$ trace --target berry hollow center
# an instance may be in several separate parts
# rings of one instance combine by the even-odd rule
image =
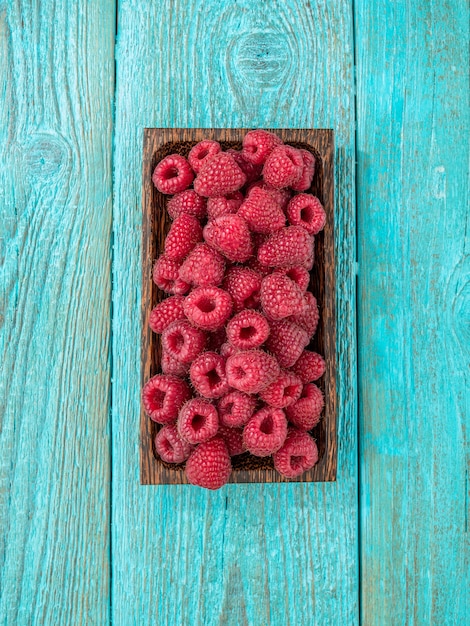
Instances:
[[[290,462],[291,468],[295,471],[297,471],[303,468],[304,464],[304,456],[297,456],[293,455],[295,456],[291,456]]]
[[[246,326],[248,327],[242,327],[240,330],[240,339],[250,339],[254,337],[257,333],[257,331],[255,327],[251,326]]]
[[[259,428],[261,433],[268,434],[266,435],[272,434],[273,430],[273,421],[271,416],[270,415],[263,419],[262,421]]]
[[[232,402],[226,405],[223,410],[223,413],[228,415],[232,414],[234,403]]]
[[[163,406],[166,394],[165,392],[159,389],[155,389],[153,395],[153,402],[157,408],[161,409]]]
[[[170,336],[170,345],[172,349],[175,353],[180,353],[185,343],[183,335],[181,333],[177,332]]]
[[[216,302],[212,299],[207,297],[203,297],[197,302],[197,306],[200,310],[201,312],[205,313],[209,313],[215,310],[216,308]]]
[[[173,447],[169,441],[169,440],[165,438],[161,441],[161,445],[163,450],[166,454],[170,454],[173,453]]]
[[[163,176],[164,179],[169,180],[173,178],[178,177],[179,173],[178,169],[174,167],[171,167],[164,171]]]
[[[297,386],[286,386],[284,390],[284,396],[285,398],[289,398],[293,397],[297,388],[295,387]]]
[[[302,221],[307,222],[309,223],[313,218],[314,216],[312,207],[306,207],[300,210],[300,217]]]
[[[205,416],[204,416],[200,414],[195,414],[191,421],[191,424],[194,431],[199,431],[205,424],[206,420]]]
[[[213,388],[220,384],[221,380],[221,378],[217,371],[213,369],[206,374],[210,387]]]
[[[233,375],[235,378],[239,380],[244,378],[246,376],[246,372],[245,371],[242,367],[238,366],[239,367],[234,368]]]
[[[198,155],[198,159],[201,160],[205,158],[209,153],[210,152],[206,149],[204,149],[200,151]]]

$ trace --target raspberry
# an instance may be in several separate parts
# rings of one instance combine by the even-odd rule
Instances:
[[[205,140],[196,144],[189,152],[188,159],[190,165],[196,174],[200,171],[204,164],[208,162],[212,157],[221,152],[221,147],[218,141],[210,140]]]
[[[192,326],[187,320],[176,321],[169,325],[164,331],[162,335],[162,347],[172,358],[185,363],[190,363],[204,349],[206,341],[205,333],[201,330]]]
[[[203,164],[194,182],[194,189],[199,195],[207,197],[222,196],[239,190],[246,183],[246,177],[231,155],[223,152],[219,152]]]
[[[273,268],[264,265],[260,263],[256,257],[252,257],[254,258],[249,259],[246,266],[258,274],[262,278],[266,276],[272,272]]]
[[[236,213],[243,202],[243,193],[237,191],[224,196],[209,198],[207,201],[207,212],[209,219],[215,219],[223,215]]]
[[[223,326],[227,319],[229,318],[232,311],[232,300],[228,292],[213,286],[207,287],[199,287],[195,289],[185,298],[184,307],[184,311],[187,317],[194,325],[207,330],[216,330]]]
[[[258,347],[265,342],[269,334],[270,330],[268,322],[264,316],[260,313],[252,310],[244,310],[237,314],[228,322],[226,331],[228,340],[232,344],[238,348],[245,350]]]
[[[208,441],[201,443],[191,454],[186,463],[186,476],[191,484],[214,490],[219,488],[228,482],[231,472],[231,465],[230,456],[226,445],[221,437],[216,437]]]
[[[218,398],[228,393],[229,387],[226,376],[225,359],[220,355],[214,352],[204,352],[197,357],[190,366],[190,376],[191,382],[198,393],[206,398]]]
[[[301,149],[300,152],[302,156],[303,162],[303,167],[302,174],[298,182],[291,185],[291,188],[296,191],[305,191],[310,188],[312,182],[315,169],[315,158],[313,154],[306,150]]]
[[[278,189],[289,187],[299,181],[302,175],[304,165],[302,155],[299,150],[287,145],[283,145],[277,147],[272,150],[267,159],[263,169],[263,177],[265,182]]]
[[[188,189],[175,195],[167,202],[167,211],[171,218],[174,219],[183,214],[191,215],[199,219],[206,217],[206,208],[207,200],[199,195],[192,189]]]
[[[271,323],[271,332],[266,344],[266,349],[270,351],[277,359],[281,367],[291,367],[297,360],[309,341],[309,337],[306,331],[291,321],[287,320]]]
[[[281,371],[280,376],[266,388],[259,393],[260,397],[265,403],[277,408],[284,408],[291,405],[298,400],[302,392],[302,383],[299,377],[287,371]]]
[[[318,198],[309,194],[305,194],[301,193],[292,198],[289,203],[287,209],[287,216],[291,224],[301,226],[310,234],[316,235],[324,228],[326,220],[326,214]]]
[[[279,268],[275,270],[275,273],[279,273],[285,275],[298,285],[301,290],[305,292],[309,284],[310,280],[310,274],[305,267],[299,266],[295,266],[290,268]]]
[[[216,435],[219,427],[218,413],[214,405],[202,398],[192,398],[183,405],[179,412],[177,423],[178,432],[181,438],[186,442],[194,445],[208,440]]]
[[[241,391],[248,393],[257,393],[267,386],[276,379],[280,371],[279,365],[274,357],[260,350],[252,350],[239,352],[229,357],[226,364],[226,374],[230,386]]]
[[[245,425],[252,415],[256,407],[256,399],[240,391],[233,391],[222,397],[218,402],[219,420],[221,424],[231,428],[238,427]]]
[[[287,478],[294,478],[302,474],[313,467],[318,461],[318,449],[314,440],[308,433],[290,427],[285,441],[281,448],[273,455],[274,465],[275,469],[283,476]]]
[[[268,156],[273,150],[277,146],[281,145],[283,142],[278,136],[265,130],[260,129],[250,131],[246,134],[243,140],[243,144],[242,155],[246,161],[259,165],[264,164]]]
[[[145,411],[153,421],[163,424],[173,422],[177,417],[179,409],[184,402],[191,396],[188,384],[183,380],[174,376],[164,375],[156,375],[145,384],[142,390],[142,400]]]
[[[267,191],[272,195],[283,211],[287,208],[288,203],[292,195],[291,191],[288,189],[277,189],[268,184],[262,180],[258,180],[250,185],[247,189],[246,195],[248,196],[251,191],[255,188],[259,188],[263,189]]]
[[[268,317],[273,320],[279,320],[302,311],[305,305],[304,294],[298,285],[286,276],[278,273],[274,273],[267,276],[262,280],[261,289],[261,303],[263,310]]]
[[[166,374],[180,377],[184,377],[188,374],[189,368],[189,364],[183,362],[176,359],[165,350],[163,349],[161,359],[161,368],[163,373]]]
[[[228,342],[225,342],[220,348],[220,354],[226,359],[230,356],[239,352],[240,350]]]
[[[162,460],[168,463],[182,463],[188,458],[193,448],[193,446],[182,439],[179,434],[175,425],[173,424],[169,424],[162,427],[158,432],[154,441],[156,450]]]
[[[227,153],[231,154],[237,164],[246,176],[246,182],[249,183],[258,179],[261,175],[262,169],[262,165],[257,165],[245,159],[245,158],[241,152],[232,149],[228,149]]]
[[[284,411],[282,409],[270,407],[265,407],[252,416],[246,425],[243,432],[243,442],[246,449],[252,454],[256,456],[263,457],[271,455],[281,448],[284,442],[287,434],[287,422]]]
[[[176,321],[185,319],[183,308],[184,296],[176,295],[165,299],[152,310],[149,319],[149,326],[154,332],[160,334],[172,323]]]
[[[303,387],[301,396],[298,401],[286,408],[287,417],[291,423],[299,429],[308,431],[318,424],[324,405],[324,399],[322,391],[313,383],[309,383]]]
[[[263,244],[260,247],[258,251],[258,260],[264,265],[279,267],[289,267],[306,264],[313,256],[313,238],[308,234],[306,230],[299,226],[288,226],[277,231]]]
[[[253,250],[249,229],[247,223],[242,218],[237,215],[224,215],[212,220],[204,227],[203,234],[205,241],[231,261],[245,262],[251,255]]]
[[[261,278],[256,272],[249,268],[243,267],[233,267],[228,270],[224,279],[223,286],[233,299],[235,311],[240,311],[246,308],[256,308],[259,304],[260,300]]]
[[[186,258],[179,271],[179,276],[184,282],[198,286],[206,286],[217,285],[221,283],[224,275],[225,265],[224,258],[216,251],[205,243],[196,245]]]
[[[311,292],[304,293],[304,300],[305,304],[302,311],[289,318],[299,326],[305,329],[309,336],[312,337],[316,331],[319,319],[319,313],[316,299]]]
[[[170,259],[165,255],[161,255],[155,263],[153,270],[153,281],[159,288],[168,293],[173,294],[184,294],[188,292],[190,288],[190,285],[179,278],[179,272],[180,264]]]
[[[270,234],[285,226],[285,216],[282,210],[272,195],[267,191],[260,188],[254,188],[250,193],[241,206],[238,211],[238,215],[245,219],[251,231],[264,234]]]
[[[318,380],[325,372],[326,366],[325,361],[322,356],[312,351],[304,350],[291,369],[301,379],[303,384]]]
[[[175,194],[188,188],[194,179],[194,174],[187,160],[179,154],[173,154],[162,159],[156,167],[152,176],[152,180],[159,192],[166,194]]]
[[[228,450],[230,457],[236,456],[241,454],[245,451],[243,443],[243,430],[238,428],[230,428],[226,426],[219,426],[218,435],[223,438]]]
[[[183,214],[175,219],[166,237],[164,247],[166,257],[172,260],[178,261],[182,261],[194,247],[197,242],[202,240],[202,228],[198,220],[194,216]]]

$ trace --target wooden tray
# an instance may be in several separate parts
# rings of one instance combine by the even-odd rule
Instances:
[[[310,286],[319,303],[320,317],[318,330],[309,347],[325,356],[326,372],[319,383],[325,394],[325,407],[321,421],[312,431],[319,449],[319,462],[315,467],[298,478],[293,482],[332,481],[336,479],[337,459],[335,353],[336,349],[335,326],[334,202],[334,177],[333,166],[334,144],[333,130],[295,129],[272,129],[287,143],[308,149],[316,155],[317,161],[314,179],[310,190],[322,201],[327,215],[326,227],[315,239],[315,264],[311,274]],[[144,129],[143,162],[142,306],[141,385],[159,371],[161,351],[160,337],[151,331],[148,325],[148,316],[153,307],[167,296],[152,282],[152,268],[155,260],[161,252],[170,221],[165,209],[168,196],[158,192],[150,179],[156,164],[166,155],[176,151],[186,157],[193,145],[203,139],[215,139],[222,143],[224,150],[230,147],[239,148],[246,129]],[[163,463],[154,452],[153,441],[158,427],[141,409],[141,484],[178,484],[187,483],[182,466]],[[288,482],[275,471],[270,460],[260,459],[246,454],[233,458],[233,470],[230,482],[239,483]]]

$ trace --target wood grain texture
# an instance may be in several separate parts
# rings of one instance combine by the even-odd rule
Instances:
[[[106,624],[109,618],[109,493],[110,463],[108,427],[110,295],[111,171],[114,24],[114,2],[95,0],[86,3],[9,1],[0,0],[0,209],[2,213],[0,300],[1,304],[0,461],[0,625]]]
[[[358,105],[358,187],[360,286],[359,309],[360,381],[362,621],[365,625],[435,624],[454,626],[470,624],[470,585],[469,506],[470,332],[469,149],[470,136],[469,75],[469,4],[461,0],[371,3],[359,0],[356,5]]]
[[[297,626],[333,623],[352,626],[358,621],[357,528],[355,305],[355,262],[353,43],[351,4],[331,0],[312,3],[304,1],[259,3],[252,0],[229,2],[208,0],[143,2],[123,0],[119,4],[119,24],[116,55],[117,73],[115,166],[113,313],[113,482],[112,536],[113,552],[113,624],[128,624]],[[214,494],[188,485],[139,486],[139,403],[141,252],[140,246],[142,133],[144,127],[193,127],[240,128],[256,126],[282,128],[335,128],[335,156],[337,288],[338,474],[337,483],[301,484],[230,485]]]
[[[287,144],[310,150],[316,157],[315,173],[310,190],[322,202],[327,218],[325,229],[315,237],[314,266],[310,274],[310,290],[315,294],[319,307],[320,320],[314,337],[308,347],[325,356],[326,371],[319,384],[325,396],[325,406],[320,423],[312,431],[318,447],[319,460],[315,467],[298,477],[294,482],[330,481],[336,479],[337,463],[336,392],[335,268],[334,249],[334,171],[333,167],[334,147],[333,132],[329,130],[299,129],[277,129],[276,133]],[[142,192],[142,294],[141,386],[160,371],[161,337],[150,330],[148,321],[151,310],[168,295],[158,288],[152,280],[152,270],[156,257],[163,253],[165,238],[171,223],[166,207],[168,197],[154,189],[151,177],[157,163],[168,154],[177,153],[187,157],[192,146],[204,139],[218,140],[224,149],[239,149],[247,129],[145,129],[143,145]],[[153,443],[159,427],[146,414],[141,402],[140,433],[141,484],[188,484],[183,464],[174,466],[163,463],[156,452]],[[274,470],[271,458],[259,459],[247,453],[233,458],[230,482],[239,483],[288,482]]]

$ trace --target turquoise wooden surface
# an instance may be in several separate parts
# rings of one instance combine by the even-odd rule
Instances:
[[[469,286],[469,4],[463,0],[352,2],[334,0],[274,2],[197,0],[42,2],[0,0],[0,71],[1,341],[2,353],[0,445],[0,625],[113,624],[325,626],[470,623],[469,572]],[[234,485],[209,494],[192,487],[140,487],[138,476],[141,132],[144,126],[240,126],[333,127],[336,131],[336,194],[338,280],[339,468],[336,485]],[[356,373],[356,199],[357,207],[359,377]],[[357,391],[360,398],[357,430]]]

